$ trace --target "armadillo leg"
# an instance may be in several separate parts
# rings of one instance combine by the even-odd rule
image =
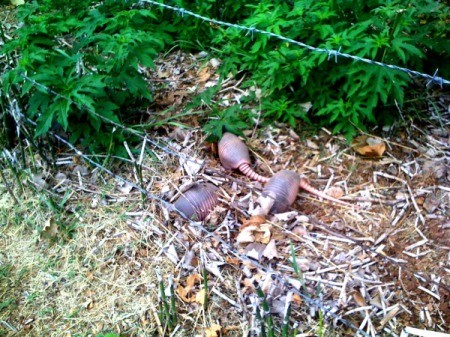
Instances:
[[[302,178],[300,181],[300,187],[310,193],[317,196],[330,201],[344,205],[353,207],[355,206],[351,204],[341,200],[335,198],[328,195],[323,192],[318,190],[310,185],[306,180]]]
[[[244,163],[240,165],[238,169],[245,175],[251,179],[254,180],[258,181],[262,183],[267,183],[269,180],[269,178],[262,176],[257,173],[252,169],[248,163]]]

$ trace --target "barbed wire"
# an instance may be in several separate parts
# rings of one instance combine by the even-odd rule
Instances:
[[[204,21],[223,26],[234,28],[245,31],[253,37],[254,33],[257,33],[269,36],[301,47],[315,52],[328,54],[328,61],[333,55],[336,62],[338,56],[369,64],[375,65],[407,73],[413,76],[416,76],[424,78],[428,80],[426,86],[428,87],[434,82],[442,87],[444,84],[449,85],[450,81],[441,77],[437,76],[438,68],[432,76],[428,74],[395,65],[389,64],[349,54],[341,52],[341,47],[337,50],[314,47],[299,41],[274,33],[252,27],[249,27],[209,18],[183,8],[173,6],[151,0],[140,0],[141,3],[147,3],[162,7],[179,13],[181,16],[188,15]]]

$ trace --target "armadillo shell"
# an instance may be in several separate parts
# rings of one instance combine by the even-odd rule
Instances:
[[[223,167],[227,169],[236,169],[244,163],[250,163],[250,157],[248,149],[245,143],[238,137],[231,133],[225,132],[218,145],[219,157]]]
[[[211,184],[206,183],[202,184],[195,184],[188,190],[183,193],[177,200],[174,204],[174,207],[188,219],[196,221],[203,221],[211,211],[218,203],[218,198],[216,194],[217,189],[218,188]]]
[[[287,211],[294,202],[299,191],[300,177],[296,172],[284,170],[275,174],[268,182],[265,186],[262,192],[263,196],[269,196],[274,197],[275,201],[270,211],[272,213],[281,213]]]

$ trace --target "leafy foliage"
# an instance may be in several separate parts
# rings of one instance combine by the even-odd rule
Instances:
[[[153,67],[153,59],[171,40],[168,25],[159,22],[156,16],[151,10],[137,7],[134,1],[119,1],[107,0],[102,2],[85,0],[73,2],[54,0],[27,3],[19,8],[17,16],[24,23],[16,32],[16,38],[5,43],[4,50],[8,55],[19,55],[13,68],[5,74],[3,84],[5,93],[18,87],[29,118],[37,122],[35,137],[45,134],[49,129],[58,125],[70,134],[72,141],[82,140],[91,150],[108,147],[111,143],[112,127],[104,123],[102,116],[118,123],[129,106],[139,102],[151,102],[152,96],[148,83],[141,76],[138,65]]]
[[[17,11],[23,24],[3,47],[12,67],[2,78],[4,92],[18,92],[29,117],[37,122],[36,136],[44,135],[51,128],[60,127],[68,133],[71,141],[80,140],[92,149],[114,148],[115,140],[122,140],[123,136],[101,118],[123,123],[132,108],[140,104],[148,104],[152,99],[151,89],[141,76],[139,65],[151,67],[157,54],[174,45],[189,49],[209,49],[223,60],[221,72],[224,78],[230,73],[246,73],[245,87],[261,87],[263,94],[260,103],[262,120],[268,123],[278,120],[296,127],[302,122],[331,126],[350,137],[367,124],[386,122],[386,106],[402,105],[405,100],[405,90],[411,82],[410,76],[404,73],[339,57],[310,51],[295,45],[257,33],[245,32],[235,28],[209,24],[197,19],[136,1],[116,0],[94,1],[44,0],[28,2]],[[435,0],[402,1],[376,0],[361,2],[346,0],[300,0],[288,2],[280,0],[193,0],[173,0],[166,3],[193,11],[201,15],[274,33],[326,50],[337,50],[357,56],[431,73],[438,67],[440,76],[447,77],[450,73],[448,34],[448,20],[450,9],[445,3]],[[213,103],[209,110],[210,119],[205,125],[205,130],[217,138],[225,130],[236,132],[252,125],[254,116],[246,107],[221,108]],[[311,101],[312,107],[307,113],[298,104]],[[209,91],[201,96],[203,100],[215,92]],[[192,102],[198,107],[203,102]]]
[[[222,69],[223,76],[243,70],[251,75],[244,84],[251,86],[257,83],[263,90],[266,102],[263,106],[263,117],[266,121],[279,120],[295,125],[297,120],[312,121],[327,125],[334,125],[334,132],[343,132],[349,137],[369,123],[385,122],[382,111],[388,105],[393,105],[394,101],[401,106],[405,97],[405,90],[411,81],[409,75],[398,71],[337,57],[330,55],[311,52],[298,46],[260,34],[244,32],[236,28],[225,28],[218,26],[201,31],[206,35],[200,39],[212,38],[214,51],[219,54],[224,62]],[[211,13],[216,13],[215,18],[275,33],[315,47],[331,50],[337,50],[361,57],[432,73],[439,67],[441,76],[450,75],[449,58],[448,30],[446,26],[450,9],[447,5],[435,0],[421,0],[413,2],[378,0],[359,2],[344,0],[325,1],[303,0],[289,2],[278,0],[244,1],[239,12],[237,2],[233,4],[210,0],[201,2],[196,1],[191,6],[184,1],[173,1],[180,6],[211,17]],[[295,107],[301,102],[312,102],[312,108],[307,115]],[[184,23],[178,18],[177,25]]]
[[[235,134],[242,134],[242,130],[246,129],[250,123],[248,119],[249,115],[248,111],[242,109],[241,105],[236,105],[222,110],[214,109],[212,113],[210,121],[205,125],[204,130],[209,134],[215,139],[219,139],[222,137],[222,133],[226,131],[231,132]]]

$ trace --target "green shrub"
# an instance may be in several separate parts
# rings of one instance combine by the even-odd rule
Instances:
[[[387,121],[383,109],[395,101],[401,106],[404,101],[405,89],[411,82],[409,74],[339,57],[336,64],[334,55],[316,53],[286,42],[257,33],[207,24],[184,15],[174,18],[178,31],[195,30],[194,39],[202,41],[205,46],[212,37],[212,48],[223,60],[222,75],[244,70],[250,75],[244,85],[250,86],[257,85],[263,89],[262,116],[266,121],[280,120],[294,125],[300,119],[334,127],[334,132],[342,132],[350,137],[364,125]],[[450,13],[449,6],[435,0],[404,1],[376,0],[362,2],[346,0],[304,0],[287,2],[279,0],[243,1],[226,2],[209,0],[205,1],[173,1],[179,6],[207,16],[278,34],[313,46],[330,50],[337,50],[357,56],[430,73],[439,67],[441,76],[448,77],[450,70],[447,20]],[[312,102],[312,110],[307,114],[297,105],[302,102]],[[190,34],[191,46],[195,42]],[[185,39],[189,40],[189,35],[184,35]]]
[[[403,105],[407,86],[411,83],[410,76],[405,73],[340,57],[317,53],[266,35],[215,25],[153,5],[141,5],[136,1],[117,0],[93,1],[44,0],[27,3],[18,9],[18,17],[23,23],[13,38],[2,47],[14,66],[2,78],[4,92],[19,93],[28,117],[37,121],[36,136],[42,135],[56,124],[69,133],[72,142],[80,139],[92,149],[114,147],[114,140],[121,140],[121,131],[112,132],[113,127],[102,120],[99,115],[123,124],[134,107],[148,103],[152,100],[151,90],[140,74],[138,65],[152,67],[156,55],[174,45],[189,49],[209,50],[223,60],[220,71],[224,78],[230,73],[245,72],[247,77],[242,86],[249,88],[254,86],[262,89],[262,96],[258,97],[262,120],[268,123],[278,119],[297,128],[299,121],[316,123],[330,127],[351,137],[357,129],[373,123],[384,123],[394,115],[385,106]],[[316,47],[333,50],[430,73],[439,68],[439,75],[446,79],[450,73],[448,34],[447,22],[450,11],[447,5],[436,0],[420,0],[413,2],[382,0],[359,2],[347,0],[305,0],[293,1],[271,0],[194,0],[174,0],[166,3],[187,9],[208,17],[272,32]],[[252,124],[254,115],[249,111],[251,95],[244,99],[247,104],[222,110],[217,103],[208,114],[212,117],[204,129],[212,135],[219,136],[223,129],[238,131]],[[48,90],[23,79],[23,74],[52,90]],[[302,109],[300,103],[311,102],[312,108],[307,112]]]
[[[118,122],[126,118],[126,112],[140,102],[150,102],[152,98],[151,89],[140,73],[138,65],[152,67],[154,57],[172,40],[168,33],[170,25],[161,23],[152,11],[137,6],[135,1],[116,0],[94,1],[85,0],[75,1],[48,0],[37,2],[30,2],[18,8],[17,17],[24,24],[15,31],[15,38],[5,44],[4,50],[9,56],[18,55],[14,68],[5,74],[3,84],[5,92],[16,89],[20,92],[27,116],[38,123],[35,132],[35,136],[43,135],[56,124],[69,133],[72,143],[80,139],[92,150],[110,146],[112,134],[112,126],[102,121],[99,115]],[[23,77],[24,73],[29,78],[45,87],[34,84]]]

